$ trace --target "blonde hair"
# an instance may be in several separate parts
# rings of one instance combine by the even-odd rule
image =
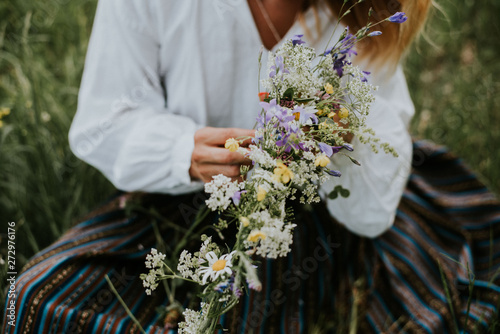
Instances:
[[[377,22],[386,18],[397,12],[405,12],[408,18],[407,22],[400,24],[389,22],[384,22],[378,25],[374,29],[382,32],[381,36],[366,39],[359,44],[357,48],[363,50],[360,54],[360,58],[367,61],[372,65],[396,65],[415,37],[419,32],[423,26],[429,9],[431,5],[431,0],[366,0],[355,5],[351,10],[341,21],[344,25],[349,26],[351,32],[355,32],[366,25],[368,21]],[[340,10],[344,12],[359,0],[348,0],[343,6],[344,0],[305,0],[304,9],[312,5],[316,7],[320,1],[324,1],[328,6],[336,17],[341,17]],[[371,7],[373,10],[370,18],[368,14]]]

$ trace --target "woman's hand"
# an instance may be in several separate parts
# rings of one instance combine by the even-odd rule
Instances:
[[[225,141],[230,138],[249,137],[254,137],[255,130],[251,130],[236,128],[218,128],[206,127],[196,131],[194,139],[194,148],[191,159],[191,166],[189,170],[190,176],[194,179],[198,179],[204,182],[210,182],[215,175],[222,174],[234,180],[241,181],[240,170],[240,165],[250,165],[251,161],[239,153],[230,151],[224,148]],[[249,139],[240,146],[247,146],[251,143]]]

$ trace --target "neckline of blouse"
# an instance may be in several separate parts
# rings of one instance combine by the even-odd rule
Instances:
[[[270,50],[265,47],[254,18],[247,0],[242,0],[242,16],[249,25],[250,25],[252,36],[259,44],[263,46],[264,50],[268,52],[275,52],[281,45],[285,41],[297,34],[301,34],[305,31],[298,20],[295,21],[287,32],[278,43],[274,45]],[[326,13],[327,8],[317,8],[319,15],[317,15],[312,7],[309,7],[304,14],[304,19],[306,26],[310,29],[315,29],[316,25],[316,20],[320,19],[320,30],[323,34],[327,25],[331,23],[332,17]],[[325,13],[325,15],[321,14]]]

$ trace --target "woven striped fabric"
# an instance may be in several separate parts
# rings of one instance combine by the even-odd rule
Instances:
[[[429,333],[484,332],[497,322],[500,298],[500,203],[462,162],[444,149],[425,142],[415,142],[414,147],[414,167],[398,210],[394,226],[380,237],[371,240],[354,235],[330,217],[324,205],[294,207],[297,226],[292,251],[287,258],[264,261],[259,268],[263,287],[261,292],[250,291],[220,322],[232,333],[345,333],[349,331],[363,333]],[[147,333],[176,333],[175,329],[169,329],[176,318],[161,312],[169,303],[161,286],[147,297],[138,275],[147,271],[144,265],[145,257],[151,247],[158,247],[170,252],[178,246],[183,232],[175,226],[188,226],[203,205],[206,195],[200,194],[172,197],[164,195],[121,194],[91,214],[51,246],[32,258],[17,280],[16,327],[9,325],[5,314],[2,333],[140,333],[139,329],[127,314],[105,279],[106,275]],[[188,306],[194,299],[192,285],[186,283],[177,288],[177,296]],[[141,204],[141,209],[125,210],[124,201]],[[199,240],[192,240],[184,246],[193,249],[199,248]],[[155,226],[166,241],[159,245],[155,234]],[[209,216],[206,223],[212,222],[215,217]]]

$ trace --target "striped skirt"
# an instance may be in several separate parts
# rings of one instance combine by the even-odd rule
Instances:
[[[287,258],[264,261],[259,268],[263,289],[243,296],[238,304],[219,320],[230,333],[298,333],[446,333],[495,331],[500,300],[500,205],[492,193],[456,158],[444,149],[425,142],[417,142],[414,146],[413,170],[398,209],[394,226],[379,238],[371,239],[355,236],[330,217],[324,205],[294,206],[296,227],[292,251]],[[182,236],[182,230],[173,227],[190,225],[206,198],[203,194],[179,196],[140,194],[120,194],[95,211],[61,237],[58,241],[32,258],[16,280],[15,326],[11,326],[8,310],[4,316],[2,333],[140,333],[139,329],[116,297],[117,292],[147,333],[175,333],[175,316],[165,311],[170,302],[161,286],[147,297],[138,274],[147,272],[143,262],[151,247],[164,248],[167,253],[175,247]],[[192,285],[185,283],[178,287],[176,297],[187,302],[195,300]],[[141,204],[137,208],[124,207],[124,202]],[[106,280],[107,275],[113,284],[114,292]],[[158,245],[158,233],[165,239]],[[198,241],[186,247],[200,247]],[[209,215],[207,225],[214,218]]]

